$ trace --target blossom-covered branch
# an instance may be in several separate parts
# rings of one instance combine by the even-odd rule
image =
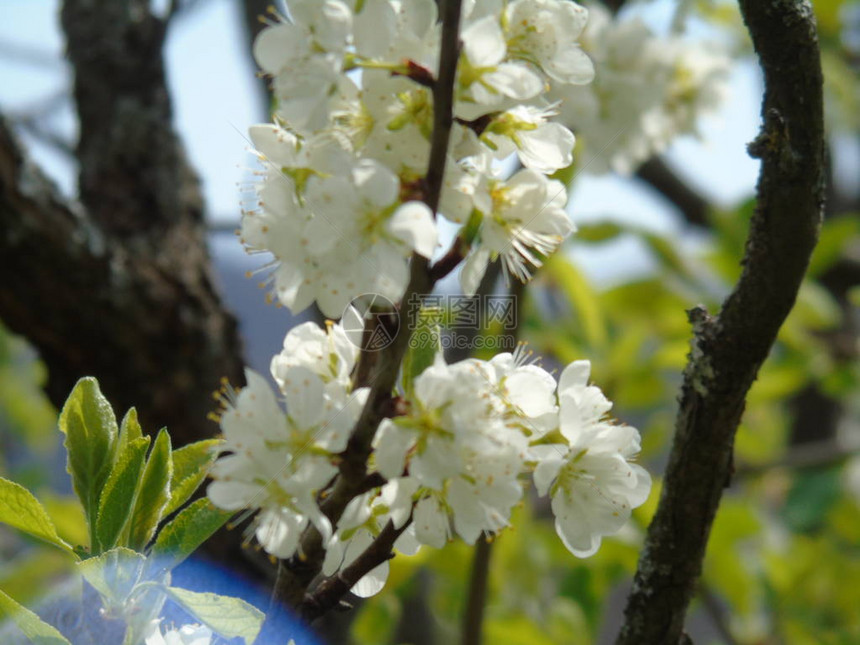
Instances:
[[[589,15],[582,6],[563,0],[516,0],[510,3],[447,1],[438,6],[433,0],[290,1],[288,12],[261,32],[254,45],[256,59],[270,78],[278,104],[273,123],[251,127],[251,138],[262,163],[261,178],[243,214],[242,238],[247,250],[271,252],[270,295],[296,312],[316,302],[326,316],[354,322],[362,293],[386,302],[382,317],[400,323],[379,353],[365,343],[367,326],[352,341],[345,324],[302,325],[286,335],[284,350],[271,364],[279,394],[250,371],[246,390],[225,392],[220,420],[225,437],[209,495],[222,509],[258,511],[251,531],[266,551],[282,560],[273,597],[312,616],[331,605],[337,593],[375,594],[385,582],[388,564],[367,556],[394,530],[398,534],[388,547],[408,554],[423,545],[440,548],[455,535],[470,543],[504,529],[530,475],[541,495],[551,495],[558,533],[570,551],[583,558],[595,552],[603,536],[616,532],[650,490],[650,476],[633,461],[639,450],[639,432],[609,420],[610,402],[589,382],[590,364],[583,360],[566,367],[559,383],[524,352],[447,364],[437,346],[413,334],[422,320],[422,301],[440,277],[462,263],[461,282],[465,294],[473,294],[493,259],[521,283],[575,230],[565,210],[566,186],[548,176],[572,164],[573,132],[557,120],[558,106],[545,100],[546,91],[591,82],[594,66],[577,42]],[[461,227],[456,244],[435,272],[428,267],[437,245],[437,215]],[[506,177],[497,163],[516,154],[523,167]],[[286,415],[277,401],[286,398]]]
[[[724,488],[731,479],[734,436],[744,409],[745,397],[793,304],[817,237],[823,206],[824,144],[821,66],[813,11],[807,0],[741,0],[742,11],[765,75],[764,127],[749,152],[762,159],[757,208],[751,223],[742,276],[717,317],[711,317],[700,307],[689,312],[695,334],[682,388],[675,435],[657,512],[650,526],[627,608],[618,644],[672,644],[680,642],[687,607],[700,573],[710,530]]]

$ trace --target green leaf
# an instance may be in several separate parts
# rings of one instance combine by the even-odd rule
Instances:
[[[648,232],[641,232],[641,237],[652,253],[657,261],[665,268],[682,276],[689,276],[689,271],[682,256],[678,252],[676,242],[654,233]]]
[[[138,420],[136,409],[132,407],[128,411],[122,421],[120,427],[119,440],[115,458],[118,459],[122,453],[123,449],[133,441],[143,436],[142,429]]]
[[[213,506],[206,497],[196,501],[184,509],[160,531],[152,550],[151,556],[159,567],[171,569],[181,563],[223,525],[234,513],[230,511],[224,511]]]
[[[222,441],[217,439],[210,439],[189,444],[172,452],[173,474],[171,484],[169,502],[164,512],[164,516],[171,514],[184,504],[195,492],[207,475],[209,469],[216,457],[216,448]]]
[[[93,546],[93,553],[101,553],[120,544],[123,534],[127,534],[132,512],[141,482],[141,474],[147,449],[150,443],[150,438],[141,436],[132,440],[118,451],[120,453],[102,492],[100,499],[98,517],[96,525],[96,539]]]
[[[72,546],[60,538],[52,521],[39,501],[25,488],[11,481],[0,477],[0,521],[73,554]]]
[[[582,328],[586,340],[593,347],[600,347],[606,344],[607,338],[606,324],[600,303],[596,293],[589,284],[585,276],[568,260],[562,254],[555,254],[544,264],[543,274],[556,283],[567,298],[570,305],[574,308],[576,316]]]
[[[64,444],[68,452],[67,471],[71,474],[74,489],[82,503],[90,529],[91,541],[94,537],[99,497],[114,460],[117,426],[114,414],[108,402],[102,394],[97,381],[91,377],[79,379],[60,413],[59,428],[66,436]]]
[[[40,494],[42,503],[55,526],[60,537],[71,545],[81,545],[88,544],[89,537],[86,522],[83,511],[78,499],[73,495],[59,495],[49,492]]]
[[[106,604],[113,606],[122,605],[128,598],[136,585],[140,582],[147,559],[141,554],[124,547],[117,547],[97,556],[78,563],[78,568],[81,574],[94,589],[106,600]]]
[[[0,590],[0,624],[8,618],[14,621],[18,627],[30,641],[36,645],[72,645],[69,641],[55,628],[38,617],[35,613],[24,607]]]
[[[432,365],[436,356],[441,350],[441,330],[438,322],[442,316],[441,312],[432,308],[423,308],[419,311],[416,327],[410,339],[409,346],[403,361],[402,370],[402,378],[404,391],[409,395],[412,391],[414,380],[428,367]]]
[[[161,429],[155,441],[144,470],[139,492],[132,511],[128,546],[141,552],[152,538],[167,506],[170,496],[170,487],[172,475],[171,442],[166,429]]]
[[[624,232],[623,227],[616,222],[600,222],[593,224],[580,225],[575,233],[575,240],[590,243],[598,243],[608,241],[616,238]]]
[[[241,599],[209,593],[193,592],[185,589],[174,587],[168,587],[165,591],[172,599],[183,607],[195,618],[226,638],[242,637],[247,645],[253,642],[260,630],[265,616],[264,613]]]
[[[782,513],[787,525],[796,532],[814,531],[824,525],[827,514],[839,499],[842,488],[842,480],[839,468],[835,467],[803,470],[796,473],[792,488],[789,491]]]
[[[818,276],[829,268],[841,257],[847,246],[856,241],[857,237],[860,232],[860,220],[855,216],[844,216],[828,220],[823,223],[817,243],[810,261],[808,272],[809,276]]]
[[[577,169],[577,163],[573,163],[568,166],[558,170],[551,175],[551,178],[561,182],[566,186],[569,186],[573,181],[576,175]]]

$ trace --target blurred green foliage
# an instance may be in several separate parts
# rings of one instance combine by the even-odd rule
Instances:
[[[57,426],[57,413],[42,391],[47,372],[24,340],[10,334],[0,325],[0,446],[0,476],[12,479],[37,492],[55,523],[59,536],[72,545],[86,542],[87,528],[79,503],[72,495],[59,495],[49,489],[53,470],[49,465],[59,449]],[[54,548],[38,540],[27,538],[5,526],[0,526],[0,582],[0,587],[21,602],[27,603],[41,596],[50,586],[70,573],[73,567],[72,561]]]

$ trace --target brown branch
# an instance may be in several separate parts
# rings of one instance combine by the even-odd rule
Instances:
[[[390,414],[392,395],[401,363],[408,348],[411,330],[415,328],[422,295],[430,293],[434,283],[430,275],[428,260],[413,253],[410,270],[410,279],[400,307],[401,328],[391,345],[378,357],[367,381],[372,384],[368,398],[342,457],[339,477],[320,509],[335,525],[348,503],[360,492],[367,474],[367,460],[371,452],[373,439],[381,420]],[[434,109],[434,122],[428,166],[424,182],[424,200],[433,213],[437,211],[442,188],[450,131],[453,120],[454,83],[460,48],[459,29],[461,0],[445,0],[440,11],[442,22],[441,51],[437,81],[433,87]],[[272,598],[297,609],[304,602],[306,591],[320,571],[325,552],[319,531],[309,526],[300,543],[301,557],[294,556],[287,562],[281,561]]]
[[[646,183],[673,204],[689,224],[699,227],[709,227],[708,213],[710,208],[709,202],[678,177],[676,173],[659,157],[653,157],[640,166],[637,172],[637,177]]]
[[[5,231],[0,241],[0,271],[3,287],[0,291],[0,314],[8,328],[27,337],[36,347],[49,368],[48,394],[55,405],[60,406],[78,377],[91,374],[98,377],[110,400],[120,413],[135,404],[147,429],[154,430],[167,424],[178,443],[210,435],[216,426],[204,420],[212,405],[210,396],[223,373],[237,379],[241,369],[231,319],[215,307],[214,295],[186,278],[168,273],[167,259],[107,238],[79,205],[67,203],[48,179],[33,165],[28,162],[7,125],[0,118],[0,226]],[[178,261],[173,267],[194,275],[194,263],[183,266]]]
[[[254,43],[257,37],[266,25],[264,19],[269,9],[274,3],[270,0],[242,0],[240,9],[246,39],[248,44],[247,52],[252,52]],[[272,111],[272,94],[266,81],[263,77],[259,77],[255,83],[265,118],[268,119]],[[256,62],[251,55],[251,64],[256,70]]]
[[[860,446],[844,446],[834,439],[800,443],[790,446],[784,455],[770,462],[759,464],[739,464],[735,475],[738,479],[758,476],[779,469],[801,470],[805,469],[837,466],[860,454]]]
[[[337,573],[321,581],[310,594],[307,594],[299,608],[299,615],[309,622],[321,616],[338,605],[342,599],[358,581],[378,566],[392,558],[394,543],[408,527],[411,519],[398,529],[389,521],[370,546],[349,565]]]
[[[430,267],[430,274],[434,282],[443,279],[448,275],[461,263],[468,253],[469,249],[469,244],[464,240],[462,236],[458,235],[454,240],[449,250]]]
[[[492,548],[492,543],[481,535],[475,545],[467,594],[467,600],[463,620],[461,644],[466,645],[481,645],[484,612],[487,599],[487,590]]]
[[[806,0],[740,0],[741,8],[763,68],[766,88],[763,106],[764,127],[749,150],[762,158],[757,207],[751,223],[742,276],[717,317],[710,317],[700,306],[689,313],[694,329],[691,354],[684,376],[674,438],[658,508],[649,528],[625,614],[625,621],[617,642],[626,645],[670,645],[681,641],[685,614],[700,572],[709,533],[722,493],[732,474],[733,439],[744,408],[745,397],[794,302],[816,240],[822,214],[824,157],[821,65],[812,8]]]

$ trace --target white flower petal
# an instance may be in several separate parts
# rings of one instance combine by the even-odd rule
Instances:
[[[503,33],[497,16],[489,15],[471,24],[463,30],[461,37],[465,54],[472,66],[477,67],[492,67],[498,65],[504,58],[507,49]]]
[[[490,258],[491,253],[489,249],[483,247],[479,247],[468,255],[461,269],[460,276],[460,282],[464,295],[471,296],[475,294],[486,271]]]
[[[435,548],[442,548],[446,543],[450,535],[450,527],[447,513],[439,505],[435,497],[425,497],[416,504],[414,514],[414,520],[416,537],[419,542]]]
[[[437,243],[437,228],[431,211],[423,202],[413,201],[401,205],[392,215],[387,226],[388,230],[410,248],[423,257],[431,258]]]
[[[361,598],[368,598],[380,592],[384,586],[389,574],[389,562],[386,561],[376,567],[363,577],[352,587],[351,592]]]

